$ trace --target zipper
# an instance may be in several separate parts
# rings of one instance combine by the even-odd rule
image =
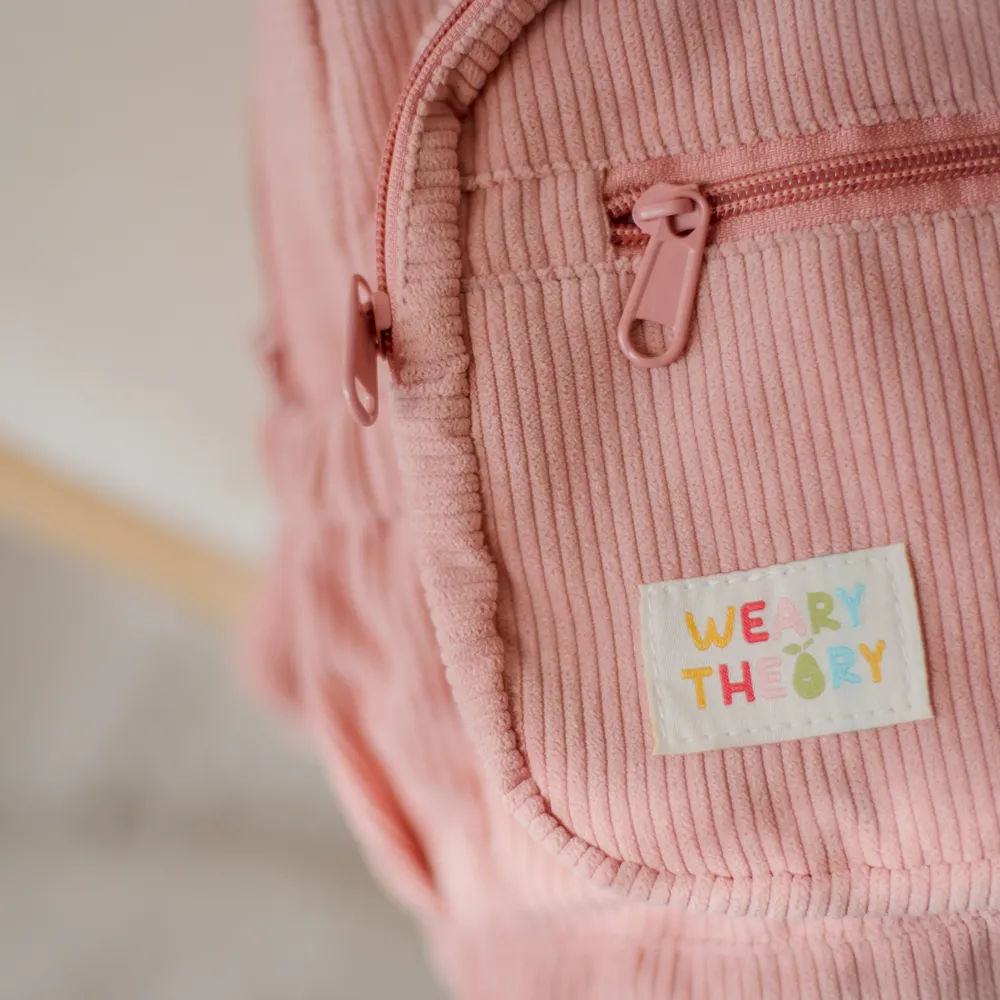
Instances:
[[[838,196],[1000,172],[1000,136],[987,136],[840,157],[773,170],[725,181],[699,185],[711,209],[713,224],[753,213]],[[625,247],[640,247],[646,243],[647,236],[631,217],[633,206],[646,187],[625,187],[610,197],[607,203],[612,243]]]
[[[362,276],[356,274],[352,276],[348,304],[348,317],[346,351],[344,368],[345,378],[343,390],[350,411],[360,426],[367,427],[375,423],[379,410],[378,373],[378,359],[387,355],[391,349],[391,318],[388,295],[371,289],[368,283]]]
[[[388,294],[389,249],[390,229],[388,216],[393,199],[390,198],[394,185],[400,183],[393,171],[396,142],[404,125],[408,125],[415,119],[417,102],[411,100],[414,90],[422,91],[441,62],[443,56],[451,47],[451,35],[463,33],[465,18],[474,16],[493,0],[458,0],[435,32],[413,66],[390,121],[382,158],[376,197],[375,232],[377,291]]]
[[[749,215],[825,199],[1000,173],[1000,136],[986,136],[854,154],[790,166],[697,187],[655,184],[651,187],[626,187],[609,197],[607,206],[612,244],[643,254],[617,330],[620,348],[633,363],[646,368],[667,366],[678,358],[686,346],[705,243],[712,224]],[[663,325],[668,346],[656,356],[643,353],[631,338],[636,320],[647,320]]]
[[[823,158],[731,179],[700,184],[648,183],[620,188],[607,201],[612,245],[643,254],[617,330],[620,347],[633,364],[647,368],[667,366],[680,357],[686,346],[705,246],[713,224],[787,207],[868,192],[1000,173],[1000,136],[990,136],[913,144],[903,147]],[[378,358],[392,357],[392,319],[388,288],[395,251],[393,213],[401,178],[396,150],[400,136],[407,134],[420,106],[418,98],[469,21],[493,0],[458,0],[415,63],[390,121],[376,194],[376,288],[356,274],[352,279],[344,392],[353,415],[366,427],[378,416]],[[642,319],[662,324],[667,334],[667,347],[657,355],[646,355],[632,340],[633,325]]]
[[[642,368],[663,367],[678,359],[686,347],[704,252],[711,219],[711,208],[705,196],[694,186],[658,184],[647,189],[633,206],[631,212],[632,224],[645,236],[646,246],[618,326],[619,347],[632,363]],[[668,333],[666,347],[660,354],[648,355],[638,348],[632,339],[632,330],[635,322],[641,319],[660,323]]]
[[[391,357],[392,346],[391,330],[392,320],[388,291],[390,267],[394,250],[390,212],[396,199],[392,196],[401,181],[395,168],[397,141],[401,133],[408,132],[419,103],[412,96],[422,93],[445,53],[452,48],[452,37],[463,32],[466,19],[474,16],[493,0],[457,0],[415,62],[390,119],[376,192],[375,230],[376,288],[372,289],[362,276],[354,275],[350,281],[348,341],[346,350],[344,393],[349,409],[362,426],[370,426],[378,417],[378,359]]]

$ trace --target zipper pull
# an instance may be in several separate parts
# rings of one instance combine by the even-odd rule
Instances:
[[[636,365],[644,368],[665,367],[676,361],[685,350],[711,214],[709,203],[696,187],[659,184],[647,189],[633,207],[633,219],[636,225],[650,237],[618,326],[618,339],[622,352]],[[632,326],[638,320],[648,320],[663,324],[667,342],[663,353],[653,356],[641,353],[632,341]]]
[[[352,278],[349,299],[348,331],[345,362],[344,394],[351,413],[361,426],[368,427],[375,423],[379,410],[378,385],[378,357],[387,354],[391,327],[391,313],[388,295],[380,291],[372,292],[368,283],[362,276],[355,274]]]

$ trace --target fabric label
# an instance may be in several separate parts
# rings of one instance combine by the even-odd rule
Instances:
[[[777,742],[867,729],[932,717],[916,598],[905,546],[899,545],[813,559],[770,568],[698,579],[652,583],[640,587],[643,648],[657,754],[680,754]]]

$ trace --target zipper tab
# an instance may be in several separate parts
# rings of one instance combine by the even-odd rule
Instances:
[[[632,213],[634,222],[649,239],[618,326],[618,339],[622,352],[636,365],[643,368],[666,367],[681,356],[687,344],[690,323],[711,216],[710,205],[696,187],[659,184],[648,189],[636,202]],[[641,353],[632,340],[632,327],[637,320],[647,320],[663,324],[667,347],[657,356]]]
[[[391,313],[388,295],[380,291],[372,292],[368,283],[361,275],[352,276],[349,300],[348,333],[346,350],[344,394],[349,408],[356,421],[363,427],[371,426],[377,420],[379,409],[378,386],[378,356],[385,356],[388,351],[391,335]]]

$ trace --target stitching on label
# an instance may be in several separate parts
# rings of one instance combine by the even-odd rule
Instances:
[[[839,556],[833,556],[782,567],[772,567],[758,572],[742,573],[691,581],[664,581],[646,585],[651,589],[659,590],[666,589],[678,589],[691,590],[733,583],[746,583],[786,576],[834,564],[836,567],[883,561],[887,558],[883,555],[876,557],[869,555],[862,558],[855,558]]]
[[[911,710],[910,653],[909,646],[904,637],[902,627],[902,617],[895,571],[887,553],[882,558],[889,576],[894,609],[896,634],[899,640],[903,666],[903,676],[905,688],[906,709]]]
[[[648,623],[647,628],[653,660],[653,666],[654,680],[659,679],[662,666],[656,643],[656,630],[653,624],[653,610],[651,605],[652,587],[645,591],[646,614]],[[662,732],[667,732],[667,721],[662,700],[658,688],[654,685],[653,689],[656,700],[657,710],[660,719]]]
[[[824,723],[837,723],[872,717],[892,716],[898,714],[899,709],[893,707],[885,709],[872,710],[842,715],[831,716],[820,718],[811,718],[806,722],[800,722],[762,727],[744,728],[725,731],[713,731],[686,737],[674,737],[663,741],[669,745],[692,742],[701,739],[778,732],[801,728],[807,725],[814,725]],[[835,734],[814,734],[803,738],[813,738],[817,735],[837,735]]]
[[[891,636],[897,639],[901,653],[906,713],[912,713],[911,646],[902,630],[902,615],[894,562],[889,551],[855,557],[840,555],[806,561],[792,566],[774,567],[755,573],[738,573],[716,578],[692,581],[663,581],[644,586],[644,599],[653,664],[654,679],[668,685],[657,643],[652,602],[653,593],[687,591],[724,584],[765,581],[823,568],[840,568],[859,565],[879,566],[888,574],[893,603],[893,623]],[[901,710],[897,706],[839,714],[761,727],[739,728],[723,731],[709,730],[685,737],[668,735],[668,723],[658,685],[653,685],[663,744],[667,747],[700,741],[799,730],[808,725],[837,724],[861,720],[885,719],[888,724]]]

